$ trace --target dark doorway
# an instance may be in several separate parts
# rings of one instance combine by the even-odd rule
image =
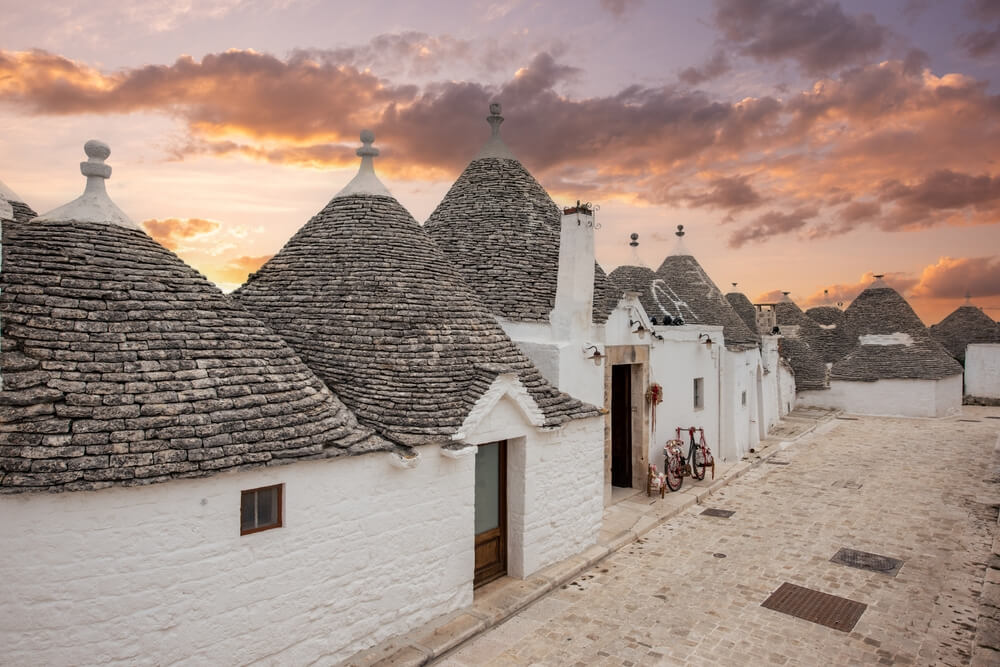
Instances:
[[[507,504],[506,481],[507,445],[506,440],[478,446],[475,467],[475,557],[474,586],[485,584],[506,574],[506,524]]]
[[[631,365],[612,365],[611,426],[611,477],[613,486],[632,487],[632,434]]]

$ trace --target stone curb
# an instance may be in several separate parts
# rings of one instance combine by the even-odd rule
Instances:
[[[998,515],[997,525],[994,529],[994,538],[992,544],[992,554],[987,563],[980,596],[979,614],[976,626],[976,635],[973,643],[971,664],[975,667],[1000,664],[1000,515]],[[994,469],[1000,468],[1000,433],[998,435],[993,454]]]
[[[569,558],[544,568],[527,579],[513,583],[504,589],[491,592],[468,607],[448,615],[412,632],[362,652],[342,663],[351,667],[419,667],[444,656],[474,637],[503,622],[547,593],[571,581],[578,575],[624,547],[634,542],[656,527],[697,505],[748,472],[813,432],[822,424],[830,422],[842,412],[836,411],[825,415],[803,431],[786,440],[780,440],[753,460],[737,462],[710,485],[688,495],[686,500],[656,517],[641,516],[632,528]]]

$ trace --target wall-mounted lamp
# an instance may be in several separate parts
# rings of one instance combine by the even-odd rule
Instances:
[[[703,342],[710,351],[713,344],[713,341],[709,335],[702,332],[699,336],[699,342]]]
[[[630,328],[634,326],[637,327],[631,332],[638,334],[640,338],[644,338],[645,334],[647,330],[644,326],[641,321],[635,321],[630,318],[629,324]]]
[[[598,347],[595,345],[588,345],[584,347],[584,354],[590,359],[594,361],[595,366],[599,366],[601,362],[605,357],[606,355],[602,354]],[[592,350],[593,352],[590,354],[587,353]]]

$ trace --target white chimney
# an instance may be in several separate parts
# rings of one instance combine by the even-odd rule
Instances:
[[[589,338],[592,319],[595,267],[594,240],[594,220],[593,209],[588,205],[577,202],[576,206],[564,210],[561,222],[560,249],[556,300],[550,319],[555,337],[565,340],[575,340]]]

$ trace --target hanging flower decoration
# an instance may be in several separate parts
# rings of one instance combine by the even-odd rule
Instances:
[[[661,385],[657,383],[651,383],[647,389],[645,397],[647,402],[651,408],[651,426],[655,436],[656,420],[656,406],[663,401],[663,389]]]

